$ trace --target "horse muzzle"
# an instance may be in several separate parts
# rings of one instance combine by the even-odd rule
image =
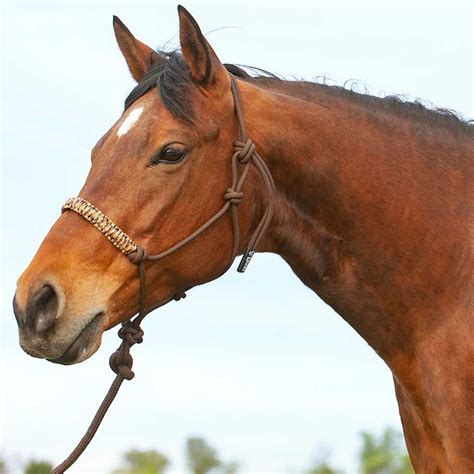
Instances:
[[[86,315],[72,319],[64,317],[65,307],[61,293],[51,284],[46,284],[37,290],[28,300],[24,310],[19,306],[16,295],[13,301],[13,308],[19,329],[20,345],[25,352],[33,357],[46,359],[52,362],[64,364],[71,364],[80,362],[91,356],[100,345],[101,336],[104,328],[105,311],[94,311]]]

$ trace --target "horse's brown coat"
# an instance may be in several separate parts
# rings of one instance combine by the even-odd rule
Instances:
[[[268,165],[276,183],[277,202],[274,219],[260,250],[279,253],[303,282],[330,304],[374,349],[392,370],[407,444],[414,467],[418,473],[473,473],[474,469],[474,139],[472,131],[460,133],[441,123],[426,124],[418,117],[406,117],[366,106],[347,97],[308,92],[294,84],[239,80],[248,131]],[[116,124],[94,148],[91,172],[80,195],[96,205],[136,241],[156,253],[187,236],[219,208],[230,177],[229,159],[237,131],[227,73],[186,10],[180,9],[182,51],[195,84],[192,100],[198,121],[187,124],[171,115],[152,89],[133,105],[145,107],[139,124],[119,139]],[[60,216],[18,284],[16,299],[18,313],[25,313],[30,295],[47,282],[56,286],[66,304],[50,334],[28,338],[22,333],[22,345],[37,357],[57,358],[84,325],[84,315],[104,311],[103,331],[125,320],[137,311],[138,289],[135,267],[83,219],[71,212]],[[212,280],[226,264],[232,240],[230,220],[227,216],[193,243],[155,265],[149,264],[149,306],[165,301],[178,290]],[[239,209],[243,250],[245,242],[264,209],[265,192],[255,171],[251,173],[245,186],[245,198]],[[120,22],[115,23],[117,38],[134,77],[138,80],[146,73],[146,65],[160,59],[132,36]],[[186,160],[176,165],[149,166],[149,160],[160,146],[169,141],[182,143],[189,152]],[[84,355],[89,356],[99,345],[100,337]]]

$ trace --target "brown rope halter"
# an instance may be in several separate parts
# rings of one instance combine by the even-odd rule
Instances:
[[[238,253],[240,237],[237,206],[242,202],[244,195],[242,188],[249,172],[250,164],[253,163],[258,171],[267,189],[268,201],[266,209],[249,241],[247,248],[237,269],[241,274],[245,271],[263,235],[269,226],[274,210],[274,183],[269,169],[258,153],[252,140],[248,138],[243,118],[241,97],[235,78],[230,75],[235,112],[239,126],[239,139],[234,142],[234,151],[231,162],[232,170],[232,184],[225,190],[223,207],[191,234],[168,249],[151,256],[97,208],[82,198],[78,197],[68,199],[62,207],[62,212],[69,210],[78,213],[104,234],[108,240],[138,266],[140,285],[139,311],[136,318],[123,323],[117,335],[123,340],[116,352],[111,355],[109,363],[116,376],[85,434],[76,447],[66,459],[53,470],[53,474],[61,474],[72,466],[90,443],[124,380],[130,380],[135,376],[132,370],[133,360],[129,350],[133,345],[143,341],[143,331],[140,326],[143,318],[157,307],[146,308],[147,292],[147,282],[144,262],[149,261],[157,261],[180,249],[205,231],[230,209],[233,232],[233,242],[230,259],[222,274],[228,270]],[[179,291],[172,299],[178,300],[186,296],[184,291]],[[244,167],[239,174],[239,164]]]

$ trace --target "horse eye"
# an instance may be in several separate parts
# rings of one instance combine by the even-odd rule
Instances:
[[[186,154],[186,150],[181,148],[171,147],[167,147],[162,150],[156,155],[152,159],[150,163],[154,165],[160,163],[171,164],[176,163],[180,161],[184,158]]]

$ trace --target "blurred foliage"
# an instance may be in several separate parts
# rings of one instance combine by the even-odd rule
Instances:
[[[7,473],[7,469],[5,460],[2,458],[0,458],[0,474],[5,474]]]
[[[165,471],[169,464],[168,458],[163,454],[155,450],[142,451],[138,450],[131,450],[127,452],[123,456],[126,466],[114,471],[114,474],[161,474]]]
[[[398,432],[391,428],[387,428],[379,435],[368,432],[361,432],[361,447],[359,453],[359,467],[357,472],[361,474],[415,474],[406,451],[402,435]],[[211,471],[215,474],[236,474],[239,469],[239,464],[235,462],[223,463],[214,447],[209,445],[205,439],[200,437],[192,437],[186,440],[185,452],[187,465],[191,474],[207,474]],[[142,451],[138,450],[130,450],[123,455],[124,465],[118,469],[113,471],[114,474],[163,474],[170,463],[169,459],[163,454],[155,450]],[[310,469],[306,470],[304,474],[343,474],[343,472],[329,463],[327,455],[323,454],[316,459]],[[52,470],[52,465],[45,461],[32,460],[25,466],[24,474],[50,474]],[[7,474],[8,470],[5,460],[0,457],[0,474]]]
[[[32,460],[26,465],[24,470],[24,474],[51,474],[53,468],[52,464],[46,461],[40,461]]]
[[[401,434],[390,428],[386,428],[380,437],[368,432],[361,433],[362,439],[362,446],[360,452],[360,470],[361,474],[415,474],[408,456],[406,453]]]
[[[187,464],[192,474],[205,474],[217,467],[221,466],[221,462],[218,457],[216,452],[203,438],[195,437],[187,439],[186,446],[186,456]]]
[[[332,467],[326,462],[322,462],[315,464],[310,470],[306,471],[306,474],[341,474],[341,470],[337,470]]]

